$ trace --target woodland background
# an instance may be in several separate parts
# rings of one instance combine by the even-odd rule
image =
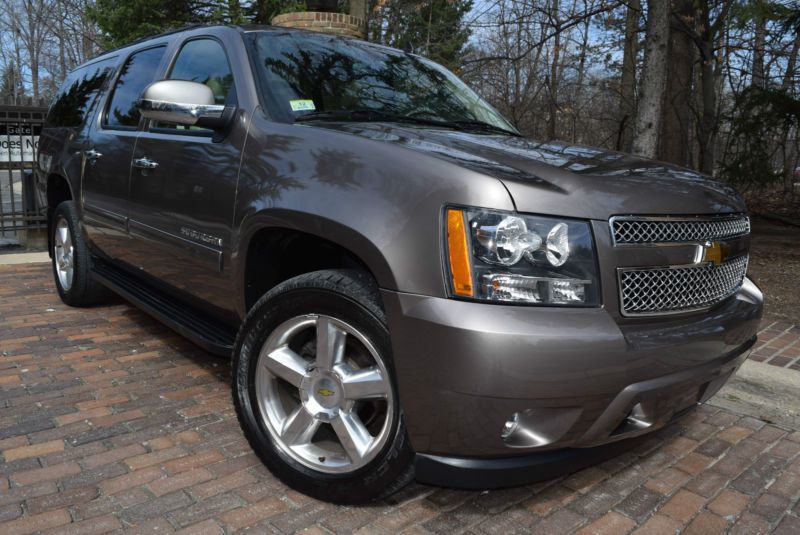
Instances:
[[[736,185],[748,198],[753,209],[800,220],[800,65],[800,0],[367,0],[368,39],[424,55],[447,65],[488,100],[526,134],[539,140],[560,139],[632,152],[700,170]],[[195,22],[266,23],[277,13],[307,9],[303,0],[6,0],[0,7],[0,102],[13,103],[48,100],[70,69],[103,50],[149,34]]]

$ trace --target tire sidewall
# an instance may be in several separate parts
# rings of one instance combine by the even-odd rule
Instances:
[[[259,456],[278,477],[310,495],[335,502],[363,502],[376,496],[396,478],[405,466],[404,455],[410,452],[402,419],[392,359],[389,333],[384,322],[359,303],[342,294],[326,289],[309,287],[292,289],[271,295],[257,305],[243,328],[234,358],[234,395],[243,425]],[[389,372],[394,400],[392,426],[389,439],[373,461],[357,470],[346,474],[330,474],[316,471],[300,463],[288,455],[273,439],[262,420],[255,387],[255,373],[260,351],[272,331],[287,319],[306,314],[327,315],[348,323],[361,331],[374,346]],[[331,491],[333,482],[336,492]]]
[[[50,252],[52,259],[52,269],[57,291],[61,299],[66,303],[72,305],[76,300],[81,291],[81,274],[84,268],[83,264],[84,259],[81,253],[77,225],[77,220],[74,205],[72,201],[64,201],[57,206],[53,214],[52,227],[50,230]],[[57,227],[57,223],[59,219],[64,219],[67,224],[71,239],[73,248],[73,270],[72,283],[68,291],[63,288],[57,271],[55,250],[56,246],[55,234]]]

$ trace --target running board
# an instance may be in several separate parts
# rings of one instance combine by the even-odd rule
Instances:
[[[207,351],[217,355],[228,357],[232,355],[236,333],[234,329],[218,322],[193,308],[169,298],[151,285],[101,260],[94,260],[93,275],[99,282]]]

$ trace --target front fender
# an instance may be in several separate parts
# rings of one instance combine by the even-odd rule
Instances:
[[[398,145],[324,128],[270,122],[257,112],[249,134],[240,173],[235,219],[232,262],[236,264],[237,279],[241,281],[249,239],[261,228],[275,226],[299,230],[326,239],[351,251],[369,267],[383,289],[441,297],[445,295],[441,256],[441,208],[447,204],[471,205],[508,210],[514,209],[510,195],[499,180],[444,160],[416,152]]]

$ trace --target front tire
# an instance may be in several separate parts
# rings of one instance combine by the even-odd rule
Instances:
[[[54,211],[50,242],[53,272],[56,286],[59,296],[65,304],[75,307],[86,307],[101,303],[107,296],[106,289],[91,277],[91,255],[79,227],[76,209],[73,201],[64,201],[58,205]]]
[[[234,400],[241,425],[253,449],[273,473],[289,486],[316,498],[337,503],[362,503],[383,497],[400,489],[413,478],[413,456],[402,419],[393,370],[389,335],[376,286],[368,274],[349,270],[325,270],[298,276],[279,285],[259,300],[249,313],[237,338],[233,364],[233,386]]]

